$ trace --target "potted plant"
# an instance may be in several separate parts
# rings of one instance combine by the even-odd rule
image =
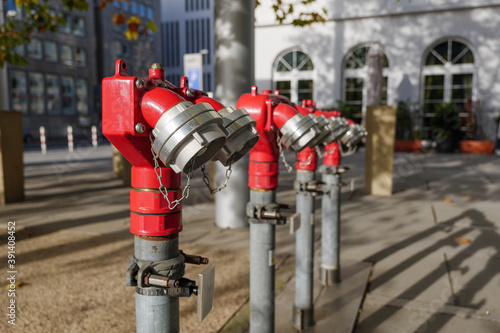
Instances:
[[[481,154],[493,154],[495,145],[494,141],[487,139],[484,134],[481,123],[481,110],[480,103],[469,98],[467,102],[464,106],[463,111],[465,114],[465,123],[466,131],[464,139],[460,141],[460,150],[462,153]]]
[[[433,117],[431,119],[432,139],[437,143],[436,150],[439,152],[454,152],[461,137],[460,126],[461,128],[460,108],[455,104],[451,102],[445,102],[440,104],[435,105]]]
[[[394,151],[399,152],[408,152],[419,151],[421,148],[420,131],[417,124],[418,120],[418,108],[416,105],[412,105],[410,101],[406,100],[407,101],[399,101],[397,106],[396,117],[396,136],[395,140]]]

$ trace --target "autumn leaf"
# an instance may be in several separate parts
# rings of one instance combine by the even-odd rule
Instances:
[[[126,18],[123,14],[119,13],[115,13],[112,18],[112,22],[117,26],[119,26],[125,23],[126,22]]]
[[[24,2],[24,0],[15,0],[15,1],[17,8],[21,9],[22,6]]]
[[[454,241],[458,243],[464,244],[468,244],[471,243],[471,240],[467,238],[460,237],[458,238],[454,238]]]
[[[453,203],[453,200],[449,198],[446,198],[442,201],[445,203]]]
[[[149,35],[149,34],[146,28],[142,28],[141,31],[141,33],[145,35],[147,38]]]
[[[158,28],[155,23],[154,20],[151,20],[145,23],[146,26],[150,31],[154,33],[155,32],[159,29]]]
[[[128,28],[124,33],[127,39],[132,39],[136,40],[138,39],[139,25],[141,24],[141,20],[136,16],[131,16],[127,21]]]
[[[99,9],[101,9],[105,8],[107,4],[106,1],[101,0],[98,5]]]

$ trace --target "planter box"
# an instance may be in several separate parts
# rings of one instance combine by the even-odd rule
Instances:
[[[462,140],[459,142],[460,146],[460,150],[462,153],[477,154],[493,154],[494,150],[494,141],[470,140]]]
[[[421,147],[421,140],[395,140],[394,149],[395,152],[407,152],[420,151]]]

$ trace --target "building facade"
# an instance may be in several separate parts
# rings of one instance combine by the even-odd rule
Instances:
[[[101,125],[101,82],[104,77],[114,75],[114,62],[121,58],[127,60],[130,75],[145,76],[152,63],[161,61],[161,39],[159,30],[154,34],[149,30],[145,35],[141,30],[138,40],[127,40],[124,34],[125,25],[117,26],[113,24],[112,17],[115,13],[122,13],[126,16],[138,16],[143,23],[152,19],[160,23],[159,0],[132,0],[109,3],[105,9],[94,8],[84,11],[64,12],[60,3],[54,1],[51,7],[55,14],[66,16],[67,24],[54,33],[46,32],[33,35],[29,45],[21,47],[19,51],[28,61],[27,66],[14,66],[8,63],[4,69],[0,69],[0,82],[1,88],[0,109],[19,111],[23,113],[23,130],[38,138],[39,127],[44,125],[48,140],[66,137],[66,127],[72,125],[75,137],[84,137],[89,135],[89,130],[92,125]],[[14,0],[8,0],[0,3],[6,6],[4,13],[22,18],[24,13],[17,8]]]
[[[378,44],[383,51],[383,68],[384,86],[382,99],[389,104],[396,104],[399,100],[422,105],[422,130],[428,128],[434,105],[443,102],[452,102],[461,106],[470,98],[480,102],[483,113],[483,127],[488,136],[493,138],[496,127],[495,119],[500,111],[500,81],[499,77],[500,61],[500,40],[495,28],[500,22],[500,1],[480,0],[469,2],[454,0],[421,0],[417,1],[377,0],[370,1],[354,0],[317,0],[316,9],[326,8],[328,12],[327,22],[304,28],[293,27],[289,24],[278,25],[264,0],[256,11],[255,60],[256,82],[260,89],[278,89],[296,103],[305,98],[312,98],[321,107],[332,107],[339,104],[348,105],[362,112],[366,109],[366,99],[367,53],[371,45]]]
[[[162,16],[161,27],[163,42],[163,66],[166,72],[167,80],[178,86],[180,79],[184,74],[184,66],[183,55],[203,52],[203,90],[208,92],[213,91],[215,86],[214,69],[214,0],[163,0],[161,4],[161,10]]]
[[[36,33],[32,36],[30,44],[20,47],[17,51],[28,60],[27,66],[15,66],[8,64],[2,70],[2,90],[5,98],[1,106],[3,109],[23,112],[23,128],[37,136],[39,127],[45,125],[47,136],[53,138],[66,136],[66,127],[71,124],[75,129],[91,127],[95,119],[93,107],[93,90],[97,83],[96,71],[92,69],[96,67],[94,35],[94,11],[70,12],[65,12],[59,3],[54,2],[51,7],[56,14],[65,16],[67,24],[55,33]],[[3,3],[6,7],[4,12],[22,19],[25,13],[17,8],[14,0],[9,0]]]

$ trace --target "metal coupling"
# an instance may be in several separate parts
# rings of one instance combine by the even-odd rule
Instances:
[[[223,125],[228,134],[227,140],[223,147],[214,158],[214,160],[218,160],[225,166],[235,163],[251,150],[252,147],[256,144],[260,137],[256,128],[256,122],[248,113],[245,109],[241,108],[236,110],[230,106],[217,111],[223,120]]]
[[[304,182],[296,180],[294,182],[294,188],[297,193],[309,194],[310,196],[323,195],[322,186],[326,183],[318,181],[314,180]]]
[[[318,126],[318,120],[313,114],[309,114],[306,116],[302,116],[302,114],[296,114],[285,123],[280,130],[281,134],[281,142],[287,149],[291,149],[298,152],[307,147],[313,147],[317,145],[318,141],[321,137],[322,133]]]
[[[227,133],[222,125],[223,121],[222,117],[207,103],[202,103],[194,105],[190,102],[185,101],[177,104],[167,111],[164,112],[156,124],[153,133],[155,139],[153,143],[153,149],[160,159],[166,166],[170,166],[176,173],[182,172],[188,174],[197,169],[214,157],[223,146],[227,138]]]
[[[280,211],[280,208],[285,208],[289,209],[291,207],[288,205],[284,205],[276,203],[273,203],[265,205],[260,205],[249,202],[247,205],[247,222],[252,223],[264,223],[276,225],[281,225],[286,224],[286,217],[283,216]]]
[[[197,255],[192,255],[186,254],[181,250],[179,250],[179,253],[184,256],[186,265],[187,264],[189,264],[202,265],[200,264],[206,265],[209,263],[209,259],[208,258]]]
[[[341,141],[348,147],[352,147],[359,143],[366,135],[367,133],[365,129],[361,125],[355,124],[350,124],[349,129],[346,134],[342,137]]]

